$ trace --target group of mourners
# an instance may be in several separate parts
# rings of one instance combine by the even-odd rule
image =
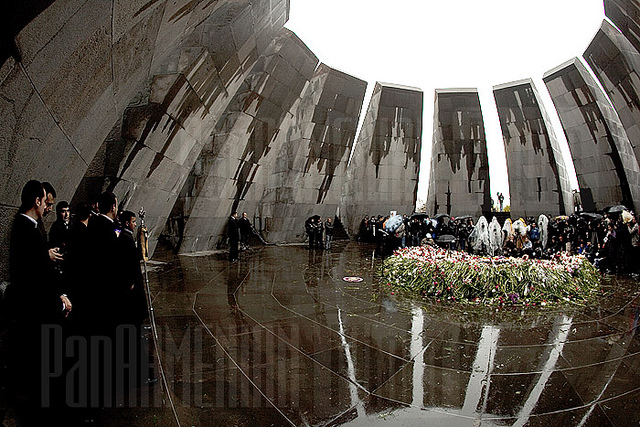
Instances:
[[[624,210],[619,212],[601,214],[588,214],[550,217],[542,214],[537,218],[531,217],[527,219],[520,218],[512,222],[509,218],[501,227],[495,217],[490,224],[482,216],[467,239],[468,249],[474,252],[491,255],[516,256],[525,256],[533,258],[548,259],[561,251],[572,255],[581,254],[588,258],[596,267],[605,272],[619,274],[637,274],[639,266],[631,261],[640,254],[640,244],[637,219],[632,212]]]
[[[249,248],[249,236],[254,235],[259,236],[248,217],[246,212],[243,213],[242,217],[239,217],[237,212],[233,212],[229,219],[227,227],[227,236],[229,248],[229,261],[234,262],[238,261],[240,249],[245,250]]]
[[[9,281],[2,300],[2,318],[8,341],[7,369],[11,386],[34,407],[42,407],[56,399],[80,399],[80,406],[110,398],[102,388],[99,396],[90,396],[91,401],[87,402],[86,392],[80,384],[90,378],[92,390],[124,379],[109,377],[108,372],[119,375],[117,360],[136,365],[135,379],[129,371],[127,381],[138,384],[142,381],[151,382],[155,380],[148,365],[143,366],[133,361],[143,361],[143,324],[149,313],[145,283],[141,269],[143,243],[136,244],[136,213],[129,211],[118,212],[118,198],[111,192],[101,193],[91,204],[81,203],[72,210],[67,201],[60,201],[56,206],[57,219],[46,233],[43,219],[54,209],[56,192],[50,184],[33,180],[26,183],[21,194],[21,204],[13,224],[10,240]],[[89,345],[98,338],[106,344],[99,349]],[[75,365],[76,377],[65,370]],[[52,378],[52,382],[44,382],[43,378]],[[67,382],[72,376],[74,384]],[[73,391],[80,396],[69,395]]]
[[[370,243],[376,243],[376,251],[381,254],[388,253],[400,247],[414,246],[418,246],[422,244],[433,243],[436,236],[436,228],[440,225],[442,228],[442,222],[435,218],[431,219],[426,214],[419,214],[409,217],[405,214],[401,215],[379,216],[372,215],[363,217],[360,223],[356,240],[361,242]]]
[[[379,252],[390,252],[400,247],[428,244],[440,244],[452,249],[484,255],[526,257],[549,259],[559,252],[584,255],[601,270],[618,274],[637,274],[640,270],[640,265],[631,261],[640,255],[640,241],[638,233],[638,220],[630,210],[598,214],[589,213],[555,216],[541,215],[537,217],[519,218],[513,221],[509,218],[501,225],[495,217],[489,222],[483,217],[478,218],[476,223],[471,216],[453,217],[443,214],[430,217],[425,214],[394,216],[365,216],[361,221],[356,239],[362,242],[375,242]]]
[[[322,218],[317,215],[307,219],[305,223],[305,231],[308,237],[309,250],[317,248],[322,249],[330,249],[334,234],[334,224],[331,217],[327,217],[323,224]]]

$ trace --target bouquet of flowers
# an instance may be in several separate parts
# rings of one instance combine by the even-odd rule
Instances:
[[[565,253],[560,253],[550,260],[531,259],[527,258],[473,256],[465,252],[449,251],[438,247],[422,246],[401,249],[385,260],[382,267],[382,275],[387,286],[427,297],[432,297],[438,301],[453,301],[468,302],[489,305],[504,305],[543,306],[554,303],[567,303],[584,304],[597,295],[601,277],[600,272],[582,255],[571,256]]]

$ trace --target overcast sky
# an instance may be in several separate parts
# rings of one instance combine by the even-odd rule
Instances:
[[[363,108],[367,108],[371,92],[376,81],[419,87],[424,93],[423,148],[418,199],[426,199],[432,140],[434,91],[441,88],[478,88],[485,124],[488,145],[492,198],[499,191],[506,193],[508,189],[504,148],[492,90],[495,85],[528,78],[532,78],[555,125],[554,130],[568,159],[568,149],[564,135],[542,78],[544,73],[576,56],[580,57],[596,33],[604,17],[603,0],[408,0],[291,0],[290,18],[286,26],[297,34],[318,57],[321,62],[367,81],[368,89]],[[573,188],[577,188],[573,167],[569,166]]]

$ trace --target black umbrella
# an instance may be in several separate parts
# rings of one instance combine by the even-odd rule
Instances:
[[[429,217],[428,214],[424,213],[413,213],[410,218],[413,219],[424,219]]]
[[[455,242],[456,240],[455,236],[447,234],[445,234],[436,238],[436,242],[438,243],[447,244]]]
[[[312,220],[316,220],[320,219],[320,215],[314,215],[310,217],[305,221],[305,226],[309,225],[310,224]]]
[[[450,215],[443,213],[439,213],[441,214],[437,214],[433,217],[436,219],[445,218],[449,218],[450,216]]]
[[[589,212],[584,212],[580,213],[581,218],[582,217],[591,219],[596,220],[602,219],[603,217],[601,214]]]
[[[616,205],[607,209],[607,212],[610,213],[620,213],[625,210],[628,210],[625,206],[621,205]]]

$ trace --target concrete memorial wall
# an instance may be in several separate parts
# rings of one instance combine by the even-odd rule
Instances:
[[[311,215],[319,215],[323,219],[341,216],[340,207],[347,170],[347,165],[351,152],[367,86],[366,82],[321,63],[311,80],[307,83],[291,117],[278,136],[282,141],[260,209],[265,227],[264,233],[269,241],[302,241],[305,237],[303,224]]]
[[[604,21],[594,38],[584,52],[584,58],[602,85],[617,113],[634,150],[637,159],[640,154],[640,55],[627,38],[608,22]]]
[[[640,169],[631,145],[625,131],[608,99],[581,61],[576,58],[546,73],[543,79],[558,113],[570,148],[580,190],[582,206],[585,211],[602,210],[609,206],[621,204],[631,208],[640,207]]]
[[[491,210],[489,168],[484,123],[477,89],[437,89],[435,93],[434,120],[434,128],[429,186],[427,198],[427,211],[431,214],[444,213],[455,216],[470,215],[476,218]]]
[[[423,94],[419,89],[377,82],[355,143],[367,83],[321,63],[300,38],[283,27],[289,16],[289,0],[108,0],[45,0],[37,2],[7,2],[3,44],[0,50],[0,277],[6,278],[9,231],[20,200],[21,187],[30,179],[52,182],[58,193],[57,201],[85,202],[105,189],[117,194],[122,209],[146,209],[152,252],[161,235],[182,252],[212,249],[224,242],[226,222],[232,210],[244,211],[268,240],[276,241],[302,241],[304,219],[313,214],[341,217],[352,236],[364,214],[411,213],[415,207],[421,145]],[[548,74],[545,79],[558,110],[570,144],[587,207],[600,208],[617,201],[637,207],[640,106],[639,87],[640,5],[632,0],[604,0],[605,12],[620,31],[606,20],[583,55],[605,91],[606,98],[578,62]],[[533,85],[528,80],[494,88],[507,154],[513,215],[570,213],[573,207],[566,172],[556,141]],[[475,91],[440,90],[437,94],[429,211],[476,215],[487,210],[489,184],[482,117]],[[49,215],[45,222],[48,228],[56,215]]]
[[[74,198],[74,202],[82,201],[104,190],[113,191],[119,198],[121,207],[137,212],[142,206],[147,212],[147,224],[150,234],[150,250],[153,251],[156,242],[188,177],[206,142],[210,141],[211,132],[226,110],[242,82],[268,47],[264,38],[258,43],[262,33],[267,41],[280,31],[283,19],[274,27],[271,20],[253,19],[257,11],[249,2],[231,2],[218,8],[192,30],[167,63],[158,66],[158,72],[150,76],[149,94],[129,104],[94,158]]]
[[[415,209],[421,150],[423,95],[422,91],[416,88],[378,82],[375,87],[348,168],[344,197],[346,224],[349,233],[354,235],[364,215],[388,215],[391,210],[410,215]]]
[[[58,0],[37,11],[14,32],[13,45],[0,69],[0,130],[1,134],[0,231],[2,235],[1,252],[8,253],[8,234],[24,183],[31,178],[51,182],[57,190],[59,200],[87,201],[91,192],[112,188],[123,202],[122,207],[136,210],[143,204],[147,210],[152,234],[152,247],[210,129],[229,91],[244,71],[242,63],[253,62],[288,19],[288,1],[282,0],[197,2],[186,0],[149,2],[145,0],[92,1]],[[0,270],[6,274],[6,261],[1,261]],[[53,221],[54,214],[46,218],[47,225]],[[221,85],[213,71],[220,73]]]
[[[247,212],[250,219],[262,218],[260,208],[265,203],[264,199],[274,165],[277,161],[283,139],[278,137],[283,131],[283,124],[289,121],[305,86],[313,76],[318,60],[297,36],[284,28],[248,74],[215,127],[212,135],[191,171],[190,179],[181,196],[181,203],[175,206],[171,217],[184,220],[184,235],[180,247],[180,251],[187,252],[214,249],[224,241],[228,219],[233,211]]]
[[[568,176],[556,137],[550,125],[548,116],[544,110],[532,81],[529,79],[493,87],[506,153],[510,193],[511,217],[534,216],[544,213],[553,216],[573,213],[573,199],[570,189]]]
[[[635,0],[604,0],[604,4],[605,14],[615,25],[635,48],[636,50],[640,51],[640,4]]]

